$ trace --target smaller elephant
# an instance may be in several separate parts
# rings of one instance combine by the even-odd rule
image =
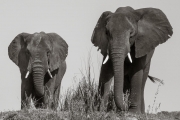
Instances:
[[[31,97],[30,96],[36,100],[35,107],[38,108],[45,108],[49,107],[53,109],[57,109],[59,97],[61,82],[66,70],[66,62],[65,60],[67,56],[68,52],[68,45],[58,34],[54,33],[47,33],[41,32],[39,33],[30,34],[28,33],[23,33],[19,34],[13,39],[8,48],[8,54],[10,59],[19,67],[21,75],[22,82],[21,83],[21,109],[22,109],[27,105],[29,105],[27,98],[27,97]]]

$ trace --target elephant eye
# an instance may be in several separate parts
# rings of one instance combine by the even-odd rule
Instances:
[[[106,31],[106,34],[109,39],[112,40],[109,38],[112,38],[110,33],[107,29]]]
[[[106,30],[106,35],[110,35],[108,30]]]
[[[30,55],[30,53],[27,49],[26,51],[26,54],[29,55]]]
[[[47,57],[50,57],[50,51],[47,52]]]

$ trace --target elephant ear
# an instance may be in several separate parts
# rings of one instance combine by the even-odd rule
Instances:
[[[153,49],[160,44],[164,43],[165,42],[171,37],[173,33],[172,28],[166,16],[161,10],[153,8],[143,8],[145,9],[141,9],[135,10],[135,12],[139,17],[140,18],[138,22],[138,31],[137,38],[135,42],[136,59],[137,58],[138,58],[145,55]]]
[[[91,40],[94,45],[94,46],[98,46],[98,49],[101,49],[101,53],[105,56],[107,54],[108,38],[107,34],[106,33],[106,27],[108,19],[108,16],[112,14],[112,12],[108,11],[107,11],[103,13],[102,14],[99,19],[97,23],[95,28],[94,29],[93,34]]]
[[[23,55],[23,56],[19,54],[24,54],[22,53],[26,51],[21,50],[24,49],[25,45],[26,45],[25,40],[25,38],[30,34],[26,33],[22,33],[20,34],[19,34],[13,39],[8,48],[8,53],[9,57],[15,64],[19,66],[22,60],[19,60],[24,58],[27,56]],[[24,60],[25,62],[25,59]]]
[[[68,54],[68,45],[63,38],[61,38],[58,34],[54,33],[50,33],[46,34],[50,37],[52,44],[52,50],[49,62],[49,66],[51,71],[55,70],[55,69],[59,68],[60,64],[64,61],[65,61],[66,58]]]

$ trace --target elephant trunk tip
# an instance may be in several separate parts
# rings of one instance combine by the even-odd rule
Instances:
[[[120,111],[127,111],[128,107],[127,108],[128,105],[126,104],[128,104],[124,97],[124,94],[123,93],[121,94],[122,96],[115,95],[114,97],[115,103],[117,107]]]

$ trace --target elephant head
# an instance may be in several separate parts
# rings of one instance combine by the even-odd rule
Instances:
[[[139,58],[144,56],[151,51],[155,49],[156,46],[167,41],[169,37],[173,34],[171,26],[165,14],[161,10],[153,8],[146,8],[134,10],[133,8],[129,7],[120,7],[113,13],[109,11],[104,12],[99,19],[95,28],[91,39],[92,43],[100,49],[103,56],[104,56],[104,65],[108,58],[110,58],[112,62],[113,66],[114,80],[114,94],[116,106],[121,110],[125,110],[123,103],[123,95],[124,65],[124,61],[127,55],[132,63],[134,59]],[[134,48],[135,55],[134,53],[131,60],[130,53],[132,48]]]
[[[51,72],[57,69],[60,65],[66,58],[68,51],[68,46],[66,42],[58,35],[55,33],[46,33],[42,32],[40,33],[29,34],[27,33],[22,33],[18,35],[13,39],[8,48],[8,50],[9,58],[20,68],[22,81],[23,80],[28,80],[29,74],[32,74],[35,90],[37,96],[41,96],[44,95],[44,77],[46,73],[49,73],[50,77],[52,78]],[[26,75],[21,73],[27,73]]]

